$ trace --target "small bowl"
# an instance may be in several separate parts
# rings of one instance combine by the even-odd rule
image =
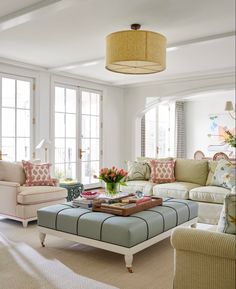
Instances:
[[[99,192],[86,191],[85,192],[81,192],[81,194],[80,195],[85,198],[88,199],[93,199],[97,197],[98,193]]]

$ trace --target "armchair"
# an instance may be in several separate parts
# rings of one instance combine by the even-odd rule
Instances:
[[[174,283],[174,289],[231,289],[236,288],[236,239],[234,235],[196,229],[184,228],[176,228],[173,233],[171,239],[171,243],[175,250],[175,260]]]
[[[23,223],[23,227],[27,227],[29,221],[36,220],[37,218],[37,210],[43,207],[49,206],[54,204],[63,203],[66,201],[67,194],[67,190],[63,188],[56,186],[24,186],[26,180],[23,168],[21,164],[17,163],[13,163],[4,161],[0,161],[0,214],[10,219],[18,220]]]

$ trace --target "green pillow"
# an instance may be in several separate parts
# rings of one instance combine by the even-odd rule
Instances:
[[[214,175],[213,174],[211,185],[213,185],[223,187],[228,189],[232,189],[235,184],[236,176],[235,178],[236,172],[236,165],[224,159],[220,160],[220,162],[219,160],[215,170]]]
[[[206,180],[208,175],[208,164],[207,160],[198,160],[182,159],[178,159],[176,160],[175,171],[175,175],[176,181],[181,182],[185,182],[197,184],[204,186],[206,184]]]
[[[226,195],[224,202],[224,206],[222,211],[221,214],[217,229],[218,232],[232,234],[236,235],[236,194],[231,192],[231,193]]]
[[[127,161],[128,171],[128,180],[149,180],[150,178],[150,168],[148,164],[149,163],[143,162],[131,161]]]

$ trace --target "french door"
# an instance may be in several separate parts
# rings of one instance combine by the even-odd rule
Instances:
[[[33,107],[33,80],[34,79],[16,76],[0,74],[0,159],[11,161],[15,161],[28,160],[34,157],[34,137],[33,128],[34,124]]]
[[[101,92],[62,84],[55,84],[54,111],[54,173],[56,177],[62,180],[65,179],[76,179],[82,183],[88,188],[91,187],[99,186],[100,182],[94,178],[94,175],[98,175],[100,167],[101,161]]]

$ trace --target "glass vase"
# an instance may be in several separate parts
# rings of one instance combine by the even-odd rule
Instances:
[[[105,194],[110,197],[112,197],[116,196],[119,192],[120,187],[119,183],[113,182],[109,182],[111,183],[105,183]]]

